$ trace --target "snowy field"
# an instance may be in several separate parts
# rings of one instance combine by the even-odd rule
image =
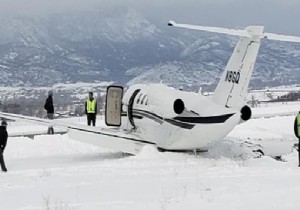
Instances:
[[[104,210],[147,210],[208,209],[249,210],[266,209],[287,210],[300,209],[300,170],[298,166],[297,153],[293,146],[297,142],[293,133],[294,116],[277,116],[265,118],[256,118],[238,126],[222,141],[218,143],[208,152],[195,155],[190,153],[182,153],[158,152],[151,146],[146,146],[138,156],[132,156],[82,143],[69,139],[68,135],[36,136],[34,140],[23,137],[10,137],[4,155],[9,173],[0,173],[0,210],[20,209],[24,210],[39,209],[67,210],[71,209]],[[300,107],[299,103],[270,105],[252,110],[256,115],[283,113],[282,109],[288,112],[297,112]],[[278,161],[267,155],[257,159],[249,146],[249,142],[259,144],[263,147],[272,147],[271,152],[283,152],[282,161]],[[25,125],[9,123],[9,131],[13,133],[19,129],[23,131]],[[31,124],[31,129],[42,129]],[[77,123],[84,123],[81,119]]]

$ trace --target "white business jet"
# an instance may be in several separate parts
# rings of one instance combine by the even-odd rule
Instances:
[[[216,142],[221,140],[237,125],[250,119],[251,117],[251,110],[246,104],[247,89],[250,81],[259,49],[261,39],[267,39],[294,42],[300,42],[300,37],[280,35],[263,32],[264,26],[250,26],[242,30],[238,30],[215,27],[209,27],[175,23],[174,21],[170,21],[168,25],[174,27],[198,30],[231,35],[239,36],[239,40],[214,92],[211,98],[205,97],[201,93],[187,92],[175,89],[162,84],[139,84],[129,87],[123,95],[123,87],[117,86],[110,86],[107,88],[105,121],[108,126],[113,126],[117,128],[95,128],[63,122],[51,121],[52,124],[63,126],[69,128],[69,134],[72,138],[89,143],[134,154],[137,154],[145,144],[151,144],[162,150],[176,151],[199,150],[207,150]],[[1,113],[0,115],[7,118],[18,119],[37,120],[33,118],[5,113]],[[50,121],[37,119],[38,122],[50,123]]]

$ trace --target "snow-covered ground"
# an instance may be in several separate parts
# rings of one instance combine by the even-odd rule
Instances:
[[[139,155],[132,156],[75,141],[69,138],[68,135],[36,136],[34,140],[23,137],[10,137],[4,156],[7,164],[8,173],[0,173],[0,209],[6,210],[15,209],[29,210],[34,209],[86,209],[90,210],[97,209],[119,210],[124,209],[136,210],[197,209],[235,209],[252,210],[260,209],[295,210],[300,208],[300,168],[298,168],[297,151],[291,146],[297,142],[293,133],[294,116],[278,116],[274,117],[253,119],[236,127],[224,140],[218,143],[208,152],[195,155],[190,153],[173,153],[167,152],[161,153],[151,146],[145,147]],[[268,156],[255,159],[252,150],[246,142],[262,144],[266,141],[277,150],[286,147],[283,151],[290,150],[282,157],[285,162],[276,160]],[[281,104],[277,106],[268,105],[267,113],[275,113],[279,110],[296,111],[300,104]],[[19,128],[23,130],[25,125],[11,123],[9,128],[12,133]],[[253,109],[253,113],[264,113],[263,108]],[[79,118],[78,123],[82,123]]]

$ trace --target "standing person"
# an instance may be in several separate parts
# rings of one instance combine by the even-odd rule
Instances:
[[[97,103],[95,98],[93,96],[93,92],[89,92],[89,96],[87,100],[86,98],[85,105],[85,112],[87,115],[87,122],[88,126],[90,126],[92,121],[93,126],[95,126],[96,122],[97,107]]]
[[[294,126],[294,130],[295,134],[298,139],[298,167],[300,167],[300,110],[295,119]]]
[[[49,91],[48,94],[48,98],[47,98],[45,103],[44,108],[47,112],[47,118],[52,120],[53,118],[54,120],[54,112],[53,99],[53,95],[52,91]],[[54,134],[54,130],[52,126],[49,126],[48,129],[47,134]]]
[[[2,120],[0,128],[0,162],[1,168],[3,172],[7,172],[7,168],[6,168],[4,160],[3,155],[7,142],[8,135],[7,132],[6,128],[7,126],[7,122],[4,120]]]

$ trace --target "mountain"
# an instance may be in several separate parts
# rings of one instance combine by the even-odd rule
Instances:
[[[203,86],[213,88],[218,78],[231,54],[237,40],[231,37],[213,34],[171,28],[166,26],[166,23],[158,23],[132,9],[124,7],[104,9],[95,8],[94,10],[74,13],[57,13],[45,16],[0,16],[0,75],[0,86],[50,86],[57,83],[92,82],[103,81],[114,81],[121,84],[132,84],[138,82],[163,82],[177,87],[184,86],[194,89]],[[291,84],[297,84],[300,80],[300,46],[292,43],[284,43],[263,41],[251,86],[267,86]]]
[[[218,80],[228,61],[236,44],[237,39],[225,36],[217,36],[201,38],[185,48],[176,61],[172,61],[146,68],[144,69],[148,71],[142,72],[129,82],[129,84],[155,82],[163,82],[172,86],[178,87],[182,86],[188,89],[196,90],[201,87],[208,90],[212,90],[216,87]],[[292,43],[277,42],[266,40],[262,40],[261,46],[250,85],[253,88],[259,88],[269,86],[277,86],[284,85],[299,84],[300,80],[300,44]],[[139,69],[134,68],[127,71],[127,73],[140,72]]]
[[[173,42],[162,32],[155,25],[140,17],[135,11],[129,9],[127,10],[117,10],[105,12],[95,11],[89,14],[64,14],[49,16],[46,18],[31,18],[17,17],[11,18],[1,17],[0,36],[0,73],[4,76],[0,78],[0,83],[4,85],[30,85],[34,86],[45,85],[49,85],[60,82],[74,82],[78,81],[89,82],[102,80],[112,80],[122,82],[127,80],[124,71],[132,67],[158,63],[166,60],[173,59],[180,51],[177,43],[173,46],[169,46]]]

